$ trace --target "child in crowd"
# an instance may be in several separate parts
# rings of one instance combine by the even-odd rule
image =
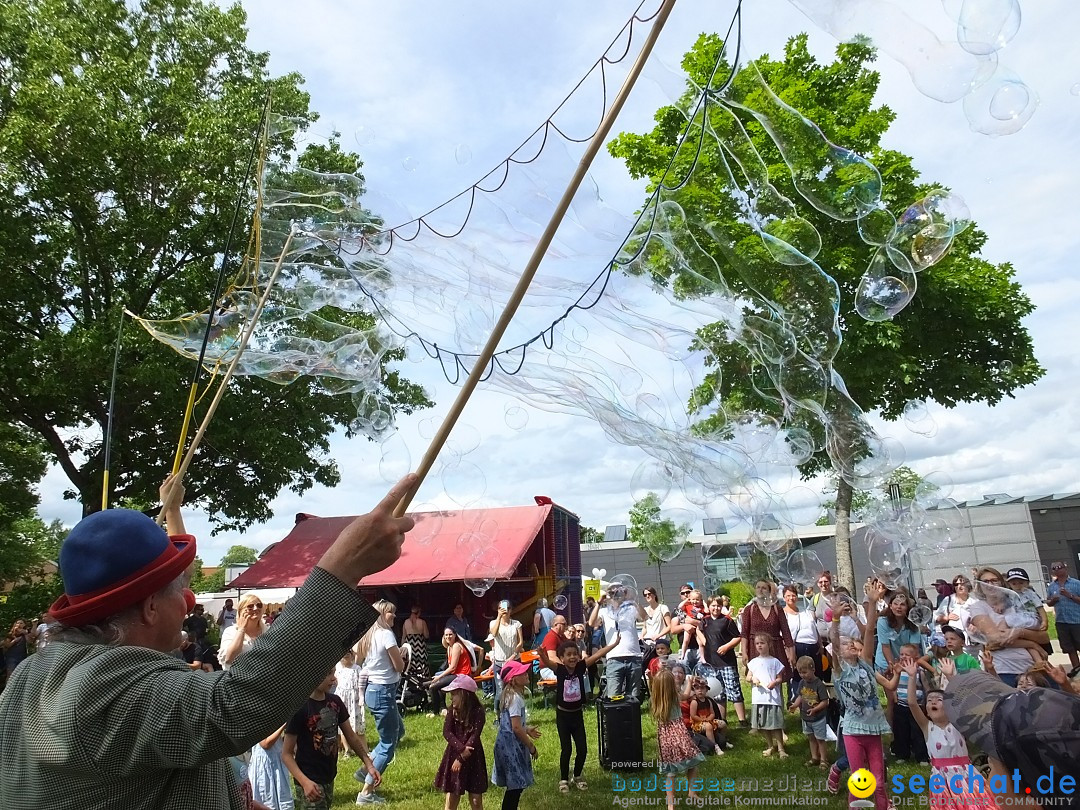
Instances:
[[[944,659],[950,659],[954,666],[955,671],[960,672],[979,669],[980,665],[978,659],[964,651],[966,640],[965,635],[961,629],[946,625],[939,630],[931,634],[929,641],[932,653],[919,659],[920,666],[929,665],[936,677],[936,687],[944,689],[947,685],[947,681],[941,673],[941,664]]]
[[[364,742],[351,727],[347,709],[339,697],[330,693],[336,675],[331,670],[310,696],[307,703],[286,723],[282,760],[294,779],[295,806],[304,810],[329,810],[333,802],[334,782],[336,777],[340,730],[351,749],[363,760],[365,772],[371,776],[377,786],[381,780],[381,774],[375,769]]]
[[[485,710],[476,696],[477,684],[470,676],[459,674],[442,690],[451,693],[450,707],[445,717],[443,735],[447,745],[436,775],[434,784],[436,788],[446,794],[445,810],[456,810],[463,794],[468,793],[471,810],[482,810],[484,793],[487,789],[487,777],[486,760],[481,737],[486,718]]]
[[[646,679],[649,679],[660,668],[666,665],[669,660],[671,651],[670,643],[667,638],[658,638],[654,644],[654,657],[650,659],[646,669]]]
[[[727,702],[731,701],[734,705],[736,716],[741,726],[748,726],[738,670],[737,650],[741,643],[741,635],[738,626],[730,616],[723,613],[723,603],[720,597],[713,596],[709,601],[709,612],[710,616],[705,625],[706,646],[703,652],[705,662],[716,670],[717,677],[722,687],[722,692],[716,695],[720,719],[726,721]]]
[[[817,677],[814,660],[809,656],[801,656],[796,663],[796,669],[801,680],[798,694],[791,707],[792,712],[798,711],[801,716],[803,732],[808,741],[810,750],[810,760],[806,763],[806,767],[819,767],[825,770],[829,766],[826,748],[827,732],[827,721],[826,717],[829,704],[828,690],[823,681]]]
[[[724,732],[728,724],[719,717],[719,709],[715,700],[708,695],[708,682],[703,678],[694,676],[691,680],[690,686],[691,692],[691,698],[689,702],[689,714],[691,721],[691,729],[694,733],[704,735],[712,745],[713,752],[718,756],[723,755],[725,749],[733,747],[728,742]]]
[[[784,747],[783,734],[784,720],[780,685],[784,666],[771,652],[770,637],[764,633],[758,633],[753,636],[757,656],[747,664],[748,679],[752,685],[752,727],[764,734],[767,746],[762,752],[762,756],[770,757],[775,751],[780,759],[786,759],[788,755]]]
[[[1051,681],[1047,676],[1045,666],[1037,664],[1018,676],[1017,683],[1017,690],[1027,692],[1035,688],[1051,688]]]
[[[915,696],[920,705],[925,698],[920,679],[922,672],[918,664],[920,650],[916,645],[905,644],[900,647],[900,659],[888,680],[896,682],[897,699],[893,717],[893,740],[890,752],[901,762],[911,760],[924,764],[928,762],[929,758],[923,734],[915,718],[914,713],[918,706],[909,705],[908,674],[907,663],[914,661],[916,676]]]
[[[492,783],[505,789],[501,807],[505,810],[517,810],[522,791],[534,782],[532,760],[539,756],[533,740],[540,738],[540,729],[526,724],[526,715],[524,691],[528,681],[529,666],[515,660],[505,662],[500,670],[502,691],[499,709],[499,725],[495,742],[493,756]]]
[[[702,595],[698,590],[692,590],[688,596],[680,602],[676,609],[676,613],[680,612],[687,618],[697,620],[696,628],[687,626],[682,635],[680,643],[680,658],[686,660],[689,656],[689,651],[693,649],[704,650],[706,642],[703,627],[706,613]],[[691,645],[691,638],[696,644]]]
[[[882,735],[890,732],[877,692],[877,684],[895,690],[896,682],[887,679],[872,667],[874,645],[874,631],[878,621],[878,602],[883,599],[888,590],[878,580],[868,583],[867,621],[865,626],[862,653],[858,653],[852,640],[839,636],[840,617],[835,609],[830,626],[830,637],[834,649],[838,651],[839,673],[834,673],[834,688],[844,711],[842,724],[844,744],[851,770],[868,769],[876,780],[875,802],[877,810],[886,810],[890,805],[886,789]]]
[[[913,658],[905,658],[900,665],[907,676],[907,704],[924,740],[924,747],[931,752],[932,778],[941,776],[941,790],[930,791],[930,807],[934,810],[996,810],[997,804],[992,794],[986,790],[982,779],[969,779],[971,763],[965,740],[958,730],[950,724],[944,708],[944,692],[935,689],[927,692],[925,712],[919,704],[916,685],[919,669]],[[942,667],[950,676],[957,673],[951,661],[946,661]]]
[[[672,671],[661,667],[650,680],[650,712],[657,726],[658,757],[659,771],[666,775],[665,784],[668,810],[674,810],[674,779],[676,774],[686,773],[688,782],[691,786],[696,776],[696,766],[704,760],[704,756],[695,746],[682,719],[679,706],[679,694]],[[687,802],[692,803],[697,797],[692,788],[688,791]]]
[[[570,775],[569,771],[572,748],[576,748],[573,783],[581,791],[586,791],[588,786],[583,776],[583,771],[587,756],[587,743],[583,708],[587,692],[586,681],[588,667],[593,665],[618,645],[622,634],[616,633],[614,640],[582,660],[576,640],[565,640],[558,646],[554,655],[556,683],[555,695],[556,711],[556,722],[560,743],[560,780],[558,788],[561,793],[568,793],[570,789]]]
[[[251,787],[253,799],[274,810],[293,810],[294,804],[289,778],[289,772],[282,761],[283,737],[286,728],[284,724],[279,729],[252,748],[249,762],[247,766],[247,774]]]
[[[343,702],[347,710],[353,726],[360,733],[364,733],[366,729],[365,717],[363,710],[363,694],[360,689],[361,667],[356,664],[354,651],[350,649],[345,654],[335,668],[336,684],[333,691]],[[342,739],[342,748],[345,752],[345,757],[349,756],[348,748]]]

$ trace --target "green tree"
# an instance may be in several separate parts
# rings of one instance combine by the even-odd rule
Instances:
[[[894,484],[898,485],[901,504],[910,504],[917,495],[929,495],[938,488],[906,465],[902,465],[892,472],[882,483],[875,492],[863,490],[853,490],[849,513],[854,516],[866,511],[871,505],[884,503],[890,499],[890,487]],[[823,502],[822,507],[825,513],[817,520],[816,525],[828,525],[832,523],[836,509],[835,497]],[[834,472],[830,473],[824,492],[835,495],[839,487],[839,476]]]
[[[192,565],[192,571],[189,586],[194,593],[204,593],[208,590],[205,586],[206,577],[203,571],[203,562],[200,557],[196,556]]]
[[[1034,307],[1015,280],[1011,264],[993,265],[979,256],[988,236],[975,226],[958,235],[945,259],[920,273],[915,300],[892,321],[870,322],[856,316],[851,307],[859,281],[872,256],[873,248],[861,241],[854,224],[834,221],[807,204],[799,211],[821,234],[822,248],[816,260],[839,285],[843,344],[831,362],[854,401],[867,411],[876,410],[886,419],[897,419],[911,400],[932,400],[950,408],[960,402],[996,402],[1043,376],[1023,321]],[[883,202],[897,214],[935,187],[921,182],[910,157],[879,144],[895,115],[887,106],[873,107],[879,75],[868,67],[876,53],[864,40],[839,44],[834,62],[820,65],[807,49],[805,34],[789,39],[781,61],[762,56],[754,63],[776,95],[820,126],[827,138],[869,158],[884,178]],[[743,234],[735,257],[704,236],[698,242],[715,263],[691,269],[716,283],[719,272],[736,295],[744,295],[744,316],[769,321],[773,313],[756,304],[746,279],[749,274],[757,291],[769,300],[799,302],[788,277],[776,271],[775,263],[756,263],[763,244],[741,213],[739,190],[732,188],[714,140],[706,138],[692,176],[672,197],[685,211],[687,223],[719,222],[725,233]],[[700,414],[708,403],[724,404],[697,426],[703,432],[722,431],[724,418],[788,418],[774,384],[725,322],[698,333],[716,374],[695,396],[690,408]],[[646,134],[623,133],[608,146],[613,155],[623,158],[633,176],[650,178],[654,188],[673,157],[694,86],[679,104],[658,110],[655,129]],[[841,440],[832,447],[842,466],[836,497],[838,579],[854,588],[850,549],[851,471],[866,446]],[[769,170],[770,182],[792,201],[800,199],[781,154],[756,120],[747,122],[746,130]],[[697,87],[707,86],[723,45],[717,35],[702,35],[684,58],[683,66]],[[679,293],[691,296],[698,284],[690,274],[657,258],[648,269],[659,282],[673,284]],[[748,68],[733,75],[734,92],[752,107],[764,98]],[[807,478],[831,467],[834,459],[820,450],[799,468]],[[721,137],[733,133],[733,123],[713,106],[711,124]],[[807,421],[802,426],[824,439],[824,424]],[[675,170],[688,170],[692,154],[679,156]],[[716,74],[726,76],[726,64]]]
[[[740,557],[737,570],[741,581],[752,587],[760,580],[774,581],[771,569],[769,556],[762,550],[751,546],[746,556]]]
[[[0,4],[0,261],[5,281],[0,290],[0,431],[18,431],[44,447],[72,484],[67,496],[81,500],[85,513],[99,508],[113,347],[122,310],[156,320],[207,309],[238,194],[242,196],[250,147],[269,93],[276,113],[295,119],[301,130],[315,119],[298,73],[270,78],[267,55],[246,47],[246,15],[238,4],[226,9],[204,0],[14,0]],[[329,451],[330,435],[356,418],[356,407],[345,397],[329,397],[306,378],[284,387],[256,378],[234,379],[186,480],[188,501],[207,510],[219,529],[238,529],[270,516],[269,501],[285,487],[300,493],[317,483],[333,487],[340,477]],[[154,503],[174,453],[193,366],[137,329],[127,329],[123,341],[115,411],[111,484],[115,501]],[[332,146],[314,145],[295,161],[293,134],[282,130],[271,138],[268,159],[280,172],[300,178],[299,168],[359,169],[359,159]],[[383,367],[383,396],[393,409],[408,411],[428,404],[420,389]],[[242,230],[231,246],[233,265],[248,239]],[[320,312],[325,319],[350,324],[364,317]]]
[[[634,503],[629,514],[630,524],[627,531],[627,539],[647,554],[647,565],[656,565],[661,590],[663,592],[662,565],[674,559],[682,550],[691,531],[690,524],[678,524],[673,519],[661,517],[660,498],[656,493],[650,492]]]
[[[227,567],[239,565],[252,565],[258,560],[258,552],[253,548],[241,545],[232,545],[223,556],[216,570],[212,574],[201,576],[201,589],[191,588],[197,592],[210,593],[223,591],[226,587],[225,577]]]
[[[62,581],[50,564],[55,564],[58,560],[60,544],[68,531],[59,520],[47,524],[35,515],[15,520],[6,532],[0,536],[0,584],[6,587],[0,599],[0,627],[7,629],[19,618],[29,620],[42,615],[63,591]]]
[[[604,535],[598,530],[591,527],[583,526],[579,526],[579,541],[581,546],[600,543],[604,541]]]

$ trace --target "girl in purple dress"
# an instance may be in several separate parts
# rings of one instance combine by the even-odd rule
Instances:
[[[462,795],[468,793],[471,810],[481,810],[483,803],[483,794],[488,788],[486,762],[481,736],[485,721],[485,711],[476,696],[477,685],[471,676],[460,674],[442,690],[451,693],[450,708],[445,717],[443,735],[448,743],[436,775],[434,786],[446,794],[445,810],[456,810]]]

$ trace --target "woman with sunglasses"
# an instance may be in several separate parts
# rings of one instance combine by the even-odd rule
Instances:
[[[229,670],[239,654],[247,650],[266,629],[261,598],[254,592],[249,592],[240,599],[236,611],[237,616],[235,624],[225,629],[221,638],[219,660],[223,670]]]
[[[972,593],[970,580],[964,575],[960,574],[954,577],[951,584],[954,592],[943,600],[935,612],[934,622],[940,627],[950,626],[958,628],[964,631],[966,637],[968,625],[970,621],[971,606],[978,600]],[[980,649],[979,645],[971,643],[970,639],[965,638],[964,653],[978,657]]]
[[[1048,638],[1045,632],[1026,630],[1018,631],[1009,628],[1006,615],[1012,594],[1006,587],[1004,578],[999,570],[989,567],[982,567],[975,571],[978,600],[971,606],[969,632],[973,640],[985,641],[992,652],[992,666],[999,679],[1010,686],[1016,687],[1019,677],[1035,663],[1046,659],[1040,644]]]

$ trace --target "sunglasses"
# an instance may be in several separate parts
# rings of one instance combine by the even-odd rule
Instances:
[[[964,580],[957,580],[952,583],[954,587],[968,586],[968,581]]]
[[[680,591],[680,595],[688,595],[692,592],[688,590],[682,590],[684,591]]]
[[[1052,565],[1050,569],[1051,570],[1065,570],[1067,566],[1063,565]]]
[[[263,608],[263,605],[259,603],[253,603],[249,605],[248,604],[247,609],[250,610],[259,610]]]
[[[987,578],[985,579],[980,579],[979,581],[984,584],[1001,584],[1001,580],[994,578]]]

